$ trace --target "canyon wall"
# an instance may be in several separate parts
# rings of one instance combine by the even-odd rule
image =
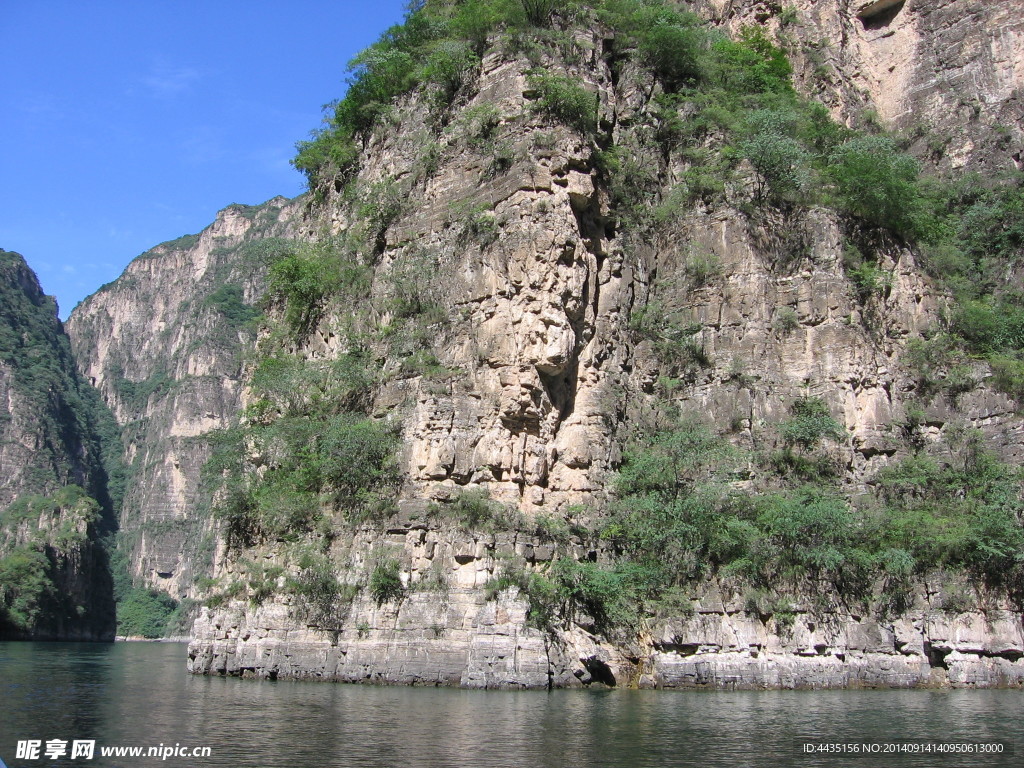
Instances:
[[[210,451],[205,436],[235,420],[240,406],[242,361],[255,336],[255,305],[264,292],[266,265],[290,231],[290,221],[302,206],[277,197],[260,206],[229,206],[202,233],[159,245],[133,261],[122,276],[83,301],[72,312],[66,324],[80,372],[97,389],[123,429],[124,458],[131,471],[118,524],[133,576],[143,585],[165,591],[177,598],[195,596],[194,578],[211,572],[216,537],[200,492],[200,471]]]
[[[35,275],[19,254],[0,250],[0,637],[86,640],[113,639],[114,607],[107,556],[98,539],[113,528],[114,505],[108,491],[107,470],[103,460],[104,440],[116,441],[116,428],[93,391],[79,378],[53,297],[44,295]]]
[[[641,167],[666,199],[722,150],[708,139],[689,154],[661,153],[652,142],[657,85],[602,26],[563,29],[567,41],[536,53],[488,40],[478,68],[439,120],[433,94],[421,90],[402,97],[361,143],[355,175],[317,188],[303,200],[223,213],[196,241],[159,246],[76,310],[68,324],[81,365],[126,427],[127,454],[135,469],[122,520],[136,577],[175,595],[207,598],[195,626],[189,664],[193,673],[483,687],[550,687],[596,683],[671,687],[1018,686],[1024,679],[1021,615],[1009,601],[969,583],[970,606],[948,598],[956,577],[920,586],[900,612],[867,616],[838,598],[765,608],[739,581],[719,577],[692,585],[673,610],[648,617],[636,633],[607,632],[585,610],[556,625],[539,626],[511,573],[546,575],[559,560],[606,565],[616,556],[614,544],[596,534],[613,500],[614,477],[632,440],[663,427],[666,407],[710,425],[749,460],[734,470],[734,485],[756,484],[765,472],[756,459],[783,446],[778,427],[798,399],[821,401],[845,431],[831,451],[849,500],[870,493],[878,473],[910,454],[906,425],[915,422],[915,441],[938,452],[956,432],[976,430],[1004,462],[1019,463],[1024,444],[1017,402],[991,385],[986,363],[969,362],[972,385],[962,392],[926,391],[906,360],[907,343],[940,327],[950,298],[922,268],[919,251],[895,234],[868,230],[824,205],[751,208],[750,168],[744,166],[714,194],[694,193],[673,208],[658,207],[658,227],[629,228],[605,152]],[[287,410],[245,390],[259,364],[237,356],[256,344],[250,330],[229,329],[207,299],[223,285],[236,285],[250,307],[266,287],[265,269],[244,256],[247,248],[276,239],[343,242],[347,268],[370,274],[360,292],[325,300],[304,330],[279,341],[276,355],[314,367],[359,358],[373,371],[365,416],[400,435],[394,508],[380,519],[354,519],[342,509],[317,508],[317,527],[231,540],[210,516],[199,478],[211,431],[228,426],[245,405],[244,424],[271,424]],[[757,23],[787,46],[800,92],[822,100],[836,119],[855,128],[882,124],[907,134],[910,150],[930,168],[993,173],[1020,165],[1020,3],[947,2],[778,4],[710,1],[697,4],[712,23],[732,33]],[[583,85],[597,106],[592,136],[539,109],[537,70]],[[866,292],[851,276],[850,246],[869,248],[884,284]],[[473,500],[512,522],[502,527],[459,524],[452,516]],[[311,609],[313,562],[326,563],[332,597],[326,610]],[[275,458],[245,443],[253,478],[276,471]],[[287,300],[268,303],[272,326],[286,317]],[[394,564],[390,591],[373,585]],[[203,572],[215,579],[202,589],[194,581]]]

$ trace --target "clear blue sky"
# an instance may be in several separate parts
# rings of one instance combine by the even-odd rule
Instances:
[[[62,317],[100,285],[117,277],[131,259],[158,243],[199,231],[213,221],[216,211],[232,203],[256,204],[279,194],[291,197],[304,191],[304,179],[288,165],[296,143],[322,122],[321,105],[344,95],[346,62],[404,15],[405,0],[299,0],[294,3],[258,0],[0,0],[0,248],[20,252],[39,276],[45,291],[58,297]]]

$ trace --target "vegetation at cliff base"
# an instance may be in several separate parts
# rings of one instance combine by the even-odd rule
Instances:
[[[85,618],[86,622],[92,622],[87,615],[93,606],[76,602],[76,597],[61,588],[71,579],[81,578],[94,580],[90,587],[96,591],[96,606],[103,603],[104,565],[97,534],[97,525],[101,520],[100,504],[77,486],[68,486],[49,497],[32,494],[21,496],[0,513],[0,635],[29,638],[35,634],[55,634],[63,624]],[[96,560],[97,573],[86,571],[75,573],[74,568],[87,557],[91,545]]]
[[[618,501],[601,535],[621,549],[623,560],[612,572],[622,574],[627,565],[644,578],[630,585],[639,596],[654,595],[715,573],[781,594],[835,596],[841,600],[870,602],[881,584],[881,600],[902,604],[917,581],[936,571],[962,572],[983,585],[1024,598],[1024,503],[1021,471],[1002,462],[983,445],[977,432],[949,436],[952,461],[921,454],[908,457],[886,469],[876,478],[874,494],[854,504],[831,485],[791,477],[772,489],[769,475],[747,490],[738,489],[729,473],[738,458],[728,442],[696,422],[684,422],[636,443],[626,455],[616,486]],[[805,448],[826,434],[837,438],[828,425],[814,428]]]
[[[327,510],[337,510],[345,521],[356,522],[386,513],[399,481],[396,464],[397,437],[389,424],[367,417],[368,393],[374,380],[370,362],[357,353],[345,354],[327,364],[277,352],[262,359],[253,373],[252,388],[256,399],[248,409],[243,426],[219,434],[205,472],[211,490],[216,491],[215,512],[226,524],[230,544],[245,545],[265,538],[294,540],[327,524]],[[264,467],[257,475],[251,463],[256,456]]]

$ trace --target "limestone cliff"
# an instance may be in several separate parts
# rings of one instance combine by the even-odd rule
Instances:
[[[43,294],[36,277],[18,253],[0,252],[0,479],[0,637],[97,640],[113,637],[113,597],[106,555],[98,538],[113,527],[113,508],[103,456],[103,438],[116,440],[116,430],[103,433],[105,415],[94,392],[78,377],[54,299]]]
[[[903,130],[915,139],[914,151],[945,169],[982,165],[991,172],[1022,167],[1024,60],[1024,26],[1018,5],[1013,2],[990,3],[983,0],[909,0],[870,2],[863,0],[796,1],[784,4],[751,0],[702,0],[698,5],[715,22],[735,32],[746,24],[766,24],[787,39],[801,90],[815,95],[846,121],[880,120],[884,125]]]
[[[259,206],[230,205],[203,233],[160,245],[133,260],[122,276],[83,301],[72,312],[66,324],[79,370],[97,389],[123,429],[125,460],[131,469],[119,522],[121,545],[127,552],[132,576],[143,585],[163,590],[177,598],[195,595],[194,579],[211,570],[215,539],[199,493],[200,471],[210,451],[204,436],[236,419],[240,399],[240,377],[245,347],[254,337],[255,305],[265,289],[265,268],[281,238],[288,236],[296,206],[280,197]]]
[[[1005,583],[972,575],[1015,556],[1001,542],[1019,539],[1019,482],[1009,470],[1024,449],[1013,358],[972,358],[948,345],[955,292],[937,276],[952,251],[933,248],[906,185],[880,206],[860,206],[837,168],[856,152],[891,158],[894,175],[913,165],[876,123],[903,131],[903,145],[929,169],[1013,170],[1020,120],[1019,3],[772,3],[707,1],[702,30],[672,4],[641,4],[626,25],[616,4],[583,4],[575,15],[538,2],[522,5],[539,13],[491,28],[464,9],[486,3],[426,3],[434,25],[415,18],[360,60],[356,85],[296,163],[310,174],[311,194],[260,229],[231,208],[195,243],[160,246],[75,312],[69,325],[83,367],[130,430],[127,445],[138,466],[122,525],[139,536],[131,545],[137,576],[187,595],[197,539],[223,532],[190,651],[190,670],[201,673],[496,687],[540,687],[600,683],[677,687],[1020,685],[1024,672],[1019,596]],[[217,315],[201,299],[235,283],[249,305],[267,285],[269,324],[244,368],[209,350]],[[947,534],[956,524],[927,517],[908,477],[930,477],[933,497],[987,526],[958,556],[912,560],[909,532]],[[196,437],[228,424],[245,405],[231,450],[214,456],[219,524],[197,514],[199,468],[211,451]],[[668,520],[617,474],[657,463],[673,428],[670,481],[651,492],[686,513]],[[294,238],[262,272],[237,273],[237,253],[217,255],[215,237],[237,249],[268,235]],[[719,525],[709,534],[685,505],[702,492]],[[637,541],[660,541],[657,521],[681,525],[678,541],[645,552]],[[798,90],[826,102],[825,116],[794,94],[779,43],[789,54]],[[999,491],[1007,514],[980,520]],[[692,69],[663,53],[674,46],[693,55]],[[963,102],[965,78],[978,85],[978,100]],[[791,569],[806,540],[821,546]],[[412,49],[430,57],[414,78]],[[448,24],[466,37],[429,38]],[[841,542],[814,513],[847,532]]]

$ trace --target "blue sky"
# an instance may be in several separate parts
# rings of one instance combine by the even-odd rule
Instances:
[[[131,259],[158,243],[201,230],[213,220],[216,211],[232,203],[256,204],[279,194],[291,197],[304,191],[304,179],[288,165],[296,143],[322,122],[321,105],[344,95],[347,61],[403,16],[404,0],[300,0],[296,3],[212,0],[0,0],[0,248],[20,252],[38,274],[46,292],[57,296],[62,317],[100,285],[117,277]]]

